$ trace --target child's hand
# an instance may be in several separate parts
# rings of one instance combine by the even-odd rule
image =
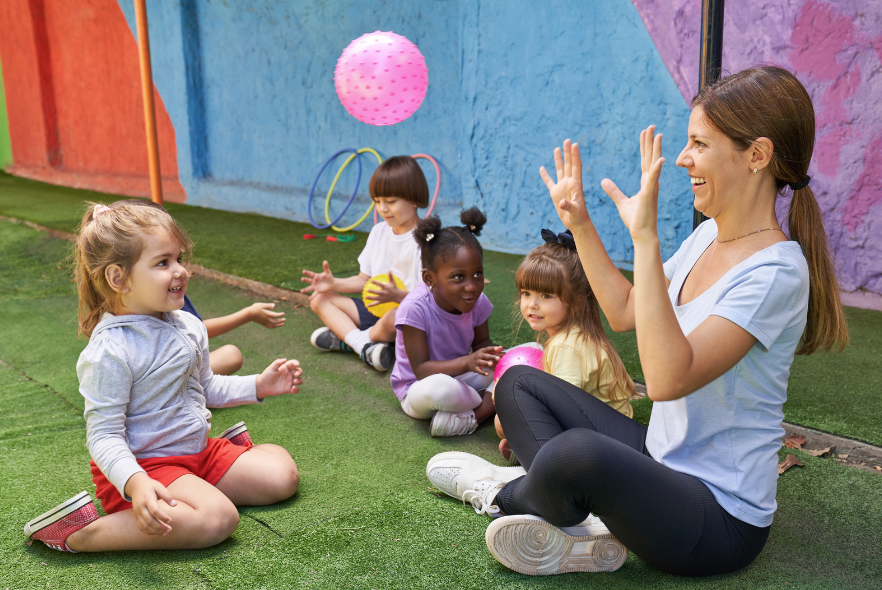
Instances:
[[[170,506],[176,506],[176,502],[166,487],[143,472],[137,472],[125,483],[125,492],[132,498],[133,510],[138,528],[145,534],[166,536],[172,529],[171,525],[172,519],[162,509],[158,500],[162,500]]]
[[[275,308],[275,303],[261,303],[257,302],[249,306],[249,315],[250,321],[257,323],[267,328],[273,329],[284,326],[285,321],[284,312],[276,312],[270,311]]]
[[[317,293],[332,291],[335,279],[331,272],[327,261],[323,261],[323,272],[317,273],[307,270],[303,270],[303,276],[300,280],[311,285],[302,289],[300,293],[307,293],[313,291],[310,296],[310,301]]]
[[[485,371],[484,367],[494,367],[501,357],[502,346],[489,346],[478,350],[468,357],[467,366],[469,371],[478,373],[486,376],[490,374]]]
[[[588,214],[583,191],[582,178],[582,166],[578,144],[571,144],[570,139],[565,139],[563,146],[563,156],[560,148],[555,148],[554,153],[557,181],[553,181],[544,167],[540,167],[540,175],[548,190],[560,219],[568,229],[573,230],[590,219]]]
[[[377,281],[373,283],[379,286],[373,289],[369,289],[367,292],[376,296],[365,300],[369,308],[380,304],[389,302],[400,303],[407,294],[407,291],[397,288],[392,277],[392,273],[390,270],[389,275],[390,279],[388,283]]]
[[[257,399],[290,393],[294,394],[299,393],[299,386],[302,382],[302,371],[298,360],[277,359],[256,378]]]

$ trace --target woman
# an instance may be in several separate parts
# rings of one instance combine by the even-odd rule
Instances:
[[[657,231],[657,203],[662,139],[651,126],[640,134],[641,191],[628,199],[609,178],[600,184],[614,202],[634,242],[634,286],[622,277],[607,255],[585,208],[578,147],[567,142],[555,154],[557,183],[540,170],[562,222],[572,231],[589,281],[611,326],[618,331],[635,330],[649,397],[655,401],[648,429],[594,400],[578,397],[571,386],[539,371],[519,367],[508,370],[495,389],[497,410],[511,446],[528,472],[521,478],[464,453],[437,455],[426,468],[431,480],[447,493],[470,501],[478,508],[510,515],[492,522],[486,534],[490,551],[505,565],[522,573],[543,574],[617,569],[626,555],[609,542],[610,533],[653,568],[681,575],[711,575],[734,571],[751,563],[765,545],[776,506],[777,459],[788,376],[794,354],[845,346],[848,335],[819,209],[807,176],[814,140],[814,113],[809,95],[794,76],[778,67],[748,69],[705,88],[694,98],[687,143],[676,162],[690,173],[695,207],[709,217],[666,263],[662,262]],[[775,216],[775,200],[788,187],[792,194],[786,236]],[[564,530],[585,520],[590,511],[604,524]]]

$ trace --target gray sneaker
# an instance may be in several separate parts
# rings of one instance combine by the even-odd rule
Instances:
[[[610,572],[619,569],[627,558],[627,549],[609,531],[599,519],[588,520],[575,527],[557,528],[538,516],[528,515],[501,516],[490,524],[485,535],[485,540],[490,551],[500,563],[510,569],[526,575],[553,575],[572,572]]]
[[[311,336],[311,344],[318,349],[325,351],[335,351],[352,352],[352,348],[340,339],[327,327],[323,327],[314,331]]]
[[[364,362],[379,372],[386,372],[393,366],[395,358],[393,346],[389,343],[370,343],[363,348],[360,356]]]

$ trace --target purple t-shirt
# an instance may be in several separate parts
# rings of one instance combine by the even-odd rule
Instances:
[[[391,374],[391,385],[396,396],[400,402],[406,397],[409,388],[416,380],[415,376],[405,350],[402,327],[406,325],[422,330],[426,333],[430,360],[437,361],[452,360],[470,354],[470,348],[475,339],[475,328],[486,322],[491,314],[493,307],[488,298],[482,293],[472,311],[464,314],[452,314],[441,309],[435,301],[432,293],[425,283],[421,283],[407,295],[396,312],[396,362]]]

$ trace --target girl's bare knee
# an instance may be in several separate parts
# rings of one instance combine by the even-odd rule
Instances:
[[[198,534],[199,540],[198,544],[199,548],[211,547],[220,543],[229,538],[236,529],[239,523],[239,515],[237,509],[230,501],[225,504],[208,510],[201,510]]]
[[[299,486],[300,478],[299,471],[294,461],[289,457],[285,460],[281,460],[277,470],[275,472],[271,486],[275,502],[286,500],[295,494]]]

